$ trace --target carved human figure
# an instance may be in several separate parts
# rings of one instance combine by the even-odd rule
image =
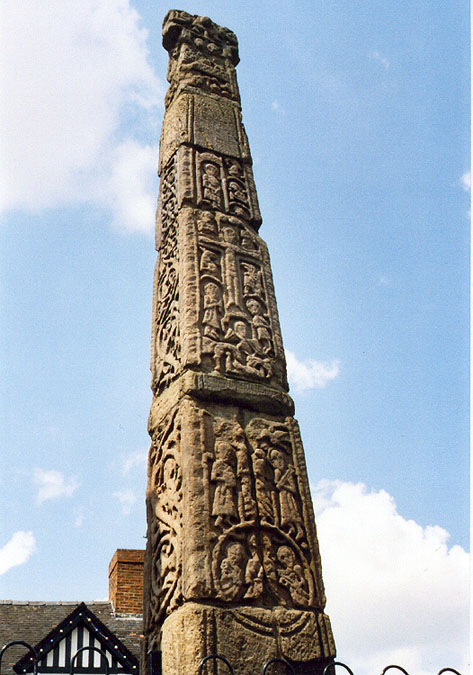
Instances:
[[[220,168],[211,162],[207,162],[204,166],[204,172],[202,178],[203,188],[203,199],[208,201],[216,208],[220,208],[222,200],[222,193],[220,177]]]
[[[301,565],[297,564],[294,552],[289,546],[280,546],[277,552],[277,557],[282,567],[277,570],[278,579],[280,584],[288,590],[294,603],[301,605],[307,605],[309,600],[309,595],[303,572]]]
[[[229,372],[238,372],[243,373],[247,372],[246,367],[247,356],[252,353],[254,349],[247,338],[247,328],[245,323],[241,321],[236,321],[234,327],[227,330],[223,338],[226,345],[222,344],[215,351],[217,363],[216,369],[223,373],[225,370]],[[225,364],[223,364],[222,354],[226,354]]]
[[[303,522],[297,501],[297,497],[298,491],[295,476],[295,468],[284,453],[279,448],[273,448],[270,452],[269,457],[274,470],[274,481],[278,496],[279,504],[280,521],[281,527],[297,540],[304,538]]]
[[[236,475],[240,488],[238,492],[238,509],[241,522],[254,520],[256,516],[256,506],[252,491],[252,486],[251,475],[248,458],[248,451],[243,430],[238,426],[233,432],[233,437],[232,446],[235,452],[237,463]]]
[[[231,225],[224,226],[222,232],[225,243],[226,242],[234,245],[238,245],[239,241],[238,234],[237,230]]]
[[[263,560],[263,565],[266,578],[271,582],[277,583],[278,579],[277,574],[277,565],[275,557],[272,543],[270,538],[267,534],[263,534],[262,540]]]
[[[274,495],[274,484],[271,475],[272,470],[270,464],[267,459],[267,454],[268,444],[266,439],[262,438],[259,442],[258,446],[254,451],[252,459],[255,482],[255,488],[259,513],[261,522],[266,522],[275,524]]]
[[[246,193],[237,180],[228,180],[228,187],[229,197],[230,201],[237,201],[241,202],[246,203]]]
[[[263,592],[263,567],[260,560],[258,552],[257,539],[255,533],[249,535],[248,540],[248,545],[250,552],[250,556],[247,563],[245,571],[245,583],[248,587],[244,597],[248,599],[252,599],[260,597]]]
[[[215,525],[218,527],[223,526],[230,526],[233,519],[237,519],[237,512],[235,504],[235,496],[236,478],[233,465],[234,455],[231,445],[225,438],[221,438],[215,440],[215,451],[216,459],[213,464],[210,479],[217,483],[213,500],[212,509],[212,516],[216,517]]]
[[[258,247],[255,243],[252,235],[244,228],[241,233],[241,244],[242,248],[249,250],[254,250]]]
[[[204,249],[202,252],[200,264],[200,271],[214,276],[218,276],[219,272],[219,266],[218,264],[219,260],[218,255],[214,252],[208,249]]]
[[[252,296],[250,295],[263,296],[263,291],[262,276],[261,271],[257,269],[254,265],[247,263],[242,263],[243,272],[243,292],[245,296]]]
[[[222,234],[225,245],[224,263],[225,265],[225,281],[226,291],[228,298],[228,302],[227,311],[241,306],[241,296],[239,274],[236,251],[239,244],[239,237],[238,230],[233,225],[227,224],[222,227]]]
[[[252,316],[252,321],[256,338],[260,344],[262,350],[265,354],[270,351],[272,347],[272,343],[270,329],[268,320],[263,316],[263,308],[258,300],[252,298],[246,302],[249,311]]]
[[[246,556],[244,546],[239,542],[231,542],[227,547],[225,556],[220,565],[220,587],[223,598],[228,601],[234,600],[239,594],[242,588],[244,579],[243,566]]]
[[[202,321],[204,335],[215,340],[219,340],[222,330],[221,323],[222,301],[220,288],[214,282],[207,282],[204,287],[204,294],[203,301],[204,311]]]
[[[221,373],[240,374],[256,376],[259,378],[269,378],[272,372],[271,365],[265,354],[263,354],[257,341],[248,337],[247,332],[248,332],[247,325],[244,321],[236,321],[233,328],[227,329],[222,341],[215,346],[214,353],[215,369]]]
[[[198,225],[198,229],[201,234],[210,237],[216,237],[218,233],[217,223],[213,214],[209,211],[201,211],[199,215]]]

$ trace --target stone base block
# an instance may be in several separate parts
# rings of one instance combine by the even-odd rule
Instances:
[[[282,608],[266,609],[243,606],[225,609],[196,603],[187,603],[167,617],[162,627],[161,641],[162,657],[162,671],[164,675],[196,675],[201,659],[210,654],[223,655],[232,665],[235,675],[254,675],[260,671],[267,660],[274,657],[284,658],[292,664],[296,673],[321,672],[324,666],[336,656],[329,618],[322,613]],[[224,675],[227,670],[223,664],[217,667],[218,675]],[[271,671],[271,675],[284,675],[279,666]],[[215,675],[215,671],[210,664],[206,672]]]

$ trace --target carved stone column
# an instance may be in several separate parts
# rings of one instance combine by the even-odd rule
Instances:
[[[149,458],[147,497],[148,539],[146,555],[144,603],[146,651],[162,654],[163,675],[195,674],[201,658],[217,652],[229,659],[237,673],[254,675],[270,657],[284,657],[300,672],[317,672],[336,655],[329,619],[324,613],[325,600],[317,538],[302,444],[287,384],[286,368],[267,245],[257,234],[261,221],[248,143],[242,119],[235,67],[239,60],[237,39],[230,30],[218,26],[208,19],[173,10],[165,16],[162,43],[169,53],[168,88],[159,157],[160,191],[157,219],[157,261],[154,286],[151,371],[154,396],[148,424],[152,442]]]

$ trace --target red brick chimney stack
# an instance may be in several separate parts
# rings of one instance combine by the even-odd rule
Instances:
[[[142,614],[143,598],[143,574],[144,554],[144,550],[128,549],[117,549],[113,556],[109,566],[109,599],[113,606],[115,612],[119,614]]]

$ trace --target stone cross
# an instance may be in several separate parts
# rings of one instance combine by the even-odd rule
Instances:
[[[254,675],[270,657],[288,659],[298,673],[320,672],[336,655],[328,616],[324,612],[325,599],[318,544],[302,443],[287,385],[286,367],[268,252],[257,232],[261,222],[248,142],[242,121],[235,67],[239,61],[236,35],[208,19],[172,9],[163,20],[163,45],[169,53],[168,89],[159,156],[160,191],[157,218],[157,261],[154,282],[151,371],[154,396],[148,424],[152,442],[149,456],[147,498],[148,527],[144,590],[145,650],[162,658],[163,675],[193,675],[203,657],[217,652],[229,660],[238,674]]]

